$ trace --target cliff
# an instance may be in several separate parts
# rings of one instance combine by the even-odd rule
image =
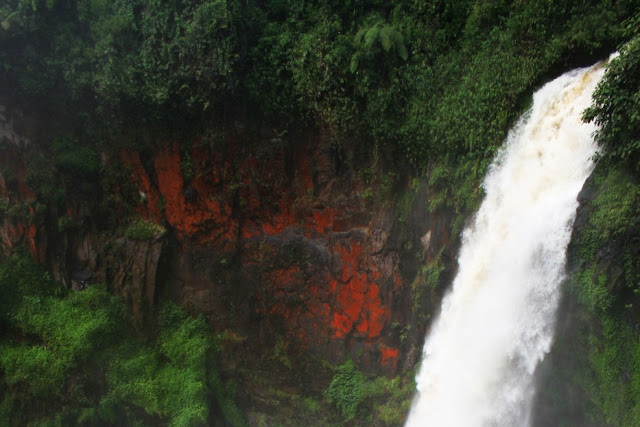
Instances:
[[[221,375],[236,382],[240,405],[249,418],[282,413],[283,395],[320,397],[331,381],[334,367],[351,358],[358,369],[370,376],[410,375],[421,354],[421,346],[432,315],[436,312],[443,289],[455,269],[456,238],[450,233],[454,216],[448,209],[428,210],[429,186],[409,174],[396,174],[354,151],[333,146],[320,132],[308,132],[287,138],[253,141],[240,134],[228,135],[222,144],[204,140],[164,143],[146,153],[130,150],[101,154],[100,190],[83,194],[59,161],[50,172],[62,176],[63,199],[44,205],[30,186],[38,184],[28,160],[47,151],[33,142],[20,144],[6,139],[0,153],[0,188],[4,206],[0,238],[5,255],[25,246],[33,258],[48,266],[54,277],[79,292],[92,283],[103,283],[130,306],[140,325],[147,324],[160,300],[172,299],[194,315],[203,314],[222,339]]]
[[[633,425],[637,423],[638,393],[640,377],[635,361],[640,353],[637,336],[640,317],[638,293],[640,281],[640,219],[638,215],[640,204],[637,175],[624,166],[607,164],[601,162],[586,183],[579,196],[580,203],[567,255],[568,273],[563,288],[563,299],[559,312],[556,336],[552,350],[540,368],[537,400],[535,404],[533,425]]]

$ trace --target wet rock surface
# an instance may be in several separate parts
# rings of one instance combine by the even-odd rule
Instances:
[[[262,384],[255,377],[258,371],[269,377],[271,385],[301,394],[322,392],[332,377],[330,366],[351,357],[365,374],[396,375],[400,370],[411,369],[419,359],[426,329],[438,306],[445,285],[455,270],[456,238],[450,235],[451,213],[431,214],[427,210],[428,189],[406,173],[381,189],[382,169],[371,169],[378,177],[372,180],[361,177],[367,162],[355,159],[355,153],[341,153],[314,134],[284,143],[244,144],[237,142],[214,148],[198,140],[189,146],[169,142],[151,154],[128,150],[103,158],[104,167],[116,165],[125,171],[125,181],[109,191],[122,192],[127,184],[140,196],[134,214],[167,227],[167,234],[147,241],[132,240],[85,213],[81,204],[70,203],[64,216],[77,225],[64,231],[47,219],[3,217],[0,238],[5,253],[25,244],[35,258],[49,265],[55,276],[74,289],[86,288],[88,281],[104,283],[127,302],[140,322],[153,310],[159,294],[170,297],[194,314],[205,314],[216,331],[228,337],[222,362],[225,375],[238,379],[243,389],[239,397],[258,407]],[[14,148],[0,149],[1,164],[13,167],[16,178],[12,192],[2,180],[2,196],[7,203],[23,203],[35,199],[24,178],[25,161]],[[420,272],[436,259],[445,266],[435,287],[420,290]],[[408,203],[396,204],[400,196],[409,198]]]

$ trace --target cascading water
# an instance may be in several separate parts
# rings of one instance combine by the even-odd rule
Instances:
[[[592,92],[605,71],[603,64],[589,68],[572,71],[547,84],[535,94],[532,110],[511,130],[505,146],[494,162],[484,182],[486,196],[471,227],[464,232],[458,272],[450,292],[443,301],[441,313],[425,343],[422,366],[417,378],[417,393],[406,426],[450,427],[527,425],[533,394],[533,372],[550,348],[559,296],[559,284],[563,277],[566,250],[577,205],[576,196],[592,169],[591,159],[596,148],[591,136],[595,128],[581,122],[582,111],[590,105]]]

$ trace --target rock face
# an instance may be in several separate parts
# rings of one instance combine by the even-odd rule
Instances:
[[[637,177],[622,168],[612,167],[599,163],[579,194],[579,205],[567,254],[567,278],[559,312],[554,342],[550,353],[543,362],[538,373],[538,388],[532,415],[532,426],[569,425],[599,426],[604,425],[634,425],[632,407],[637,401],[633,399],[620,399],[620,396],[630,396],[637,375],[632,361],[640,325],[640,293],[638,289],[640,274],[640,219],[638,208],[640,196]]]
[[[438,306],[444,284],[453,273],[456,245],[449,234],[452,218],[446,212],[435,216],[427,211],[427,186],[406,175],[398,178],[369,167],[352,152],[336,149],[314,133],[286,140],[276,139],[245,145],[237,135],[229,143],[214,145],[197,140],[192,144],[166,143],[154,152],[121,151],[118,156],[102,157],[106,167],[118,166],[124,170],[124,180],[105,192],[103,198],[131,187],[141,197],[135,209],[137,215],[166,226],[167,235],[148,241],[133,241],[84,213],[82,203],[70,203],[65,217],[82,224],[69,231],[54,227],[51,220],[3,216],[0,237],[5,253],[23,242],[39,261],[49,264],[57,277],[79,290],[89,281],[102,281],[127,301],[140,319],[153,308],[158,294],[171,297],[194,314],[205,314],[216,331],[229,338],[223,362],[227,375],[240,376],[246,396],[259,394],[258,382],[245,367],[272,377],[272,382],[289,391],[303,393],[323,391],[331,377],[330,364],[338,364],[351,357],[365,373],[391,375],[416,364],[431,312]],[[20,149],[8,144],[0,152],[0,164],[13,170],[18,186],[9,192],[4,178],[0,181],[3,200],[8,204],[35,200],[26,183]],[[422,270],[437,258],[445,270],[427,290],[419,279]]]

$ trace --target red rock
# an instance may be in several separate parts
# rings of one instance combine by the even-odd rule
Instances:
[[[381,355],[381,364],[386,367],[393,371],[397,371],[397,365],[399,350],[395,348],[380,347]]]
[[[391,232],[392,221],[371,222],[371,209],[353,189],[365,188],[353,171],[338,170],[335,153],[322,141],[314,141],[287,149],[251,145],[232,139],[219,150],[197,142],[186,150],[175,143],[166,144],[146,162],[137,151],[122,151],[119,158],[131,171],[131,180],[147,200],[136,207],[137,214],[165,225],[170,229],[172,264],[168,267],[171,292],[180,303],[194,312],[208,314],[216,330],[233,329],[256,340],[247,340],[250,351],[259,351],[264,342],[272,343],[273,333],[286,338],[290,355],[298,357],[308,350],[325,359],[333,361],[364,348],[367,355],[361,362],[370,371],[396,373],[399,354],[395,335],[386,330],[391,317],[391,309],[409,300],[398,265],[403,262],[387,252],[386,238]],[[160,251],[158,245],[149,261],[136,267],[136,277],[145,277],[145,284],[138,289],[129,284],[113,287],[116,292],[129,298],[137,298],[146,305],[153,305],[155,270]],[[0,241],[5,249],[24,241],[33,253],[43,253],[37,226],[8,223],[5,219],[0,228]],[[127,269],[124,265],[115,281],[125,283]],[[128,257],[137,250],[149,252],[149,248],[130,245]],[[6,197],[6,184],[0,175],[0,193]],[[183,175],[184,163],[188,159],[190,172],[188,178]],[[28,188],[20,187],[21,198],[30,197]],[[394,313],[393,320],[404,321],[407,317]],[[144,307],[136,302],[134,310],[141,313]],[[373,232],[385,237],[374,241]],[[0,164],[6,158],[0,152]]]
[[[319,234],[323,234],[332,228],[334,219],[336,215],[335,211],[330,208],[325,208],[322,212],[314,211],[313,214],[313,219],[315,223],[315,231]]]

